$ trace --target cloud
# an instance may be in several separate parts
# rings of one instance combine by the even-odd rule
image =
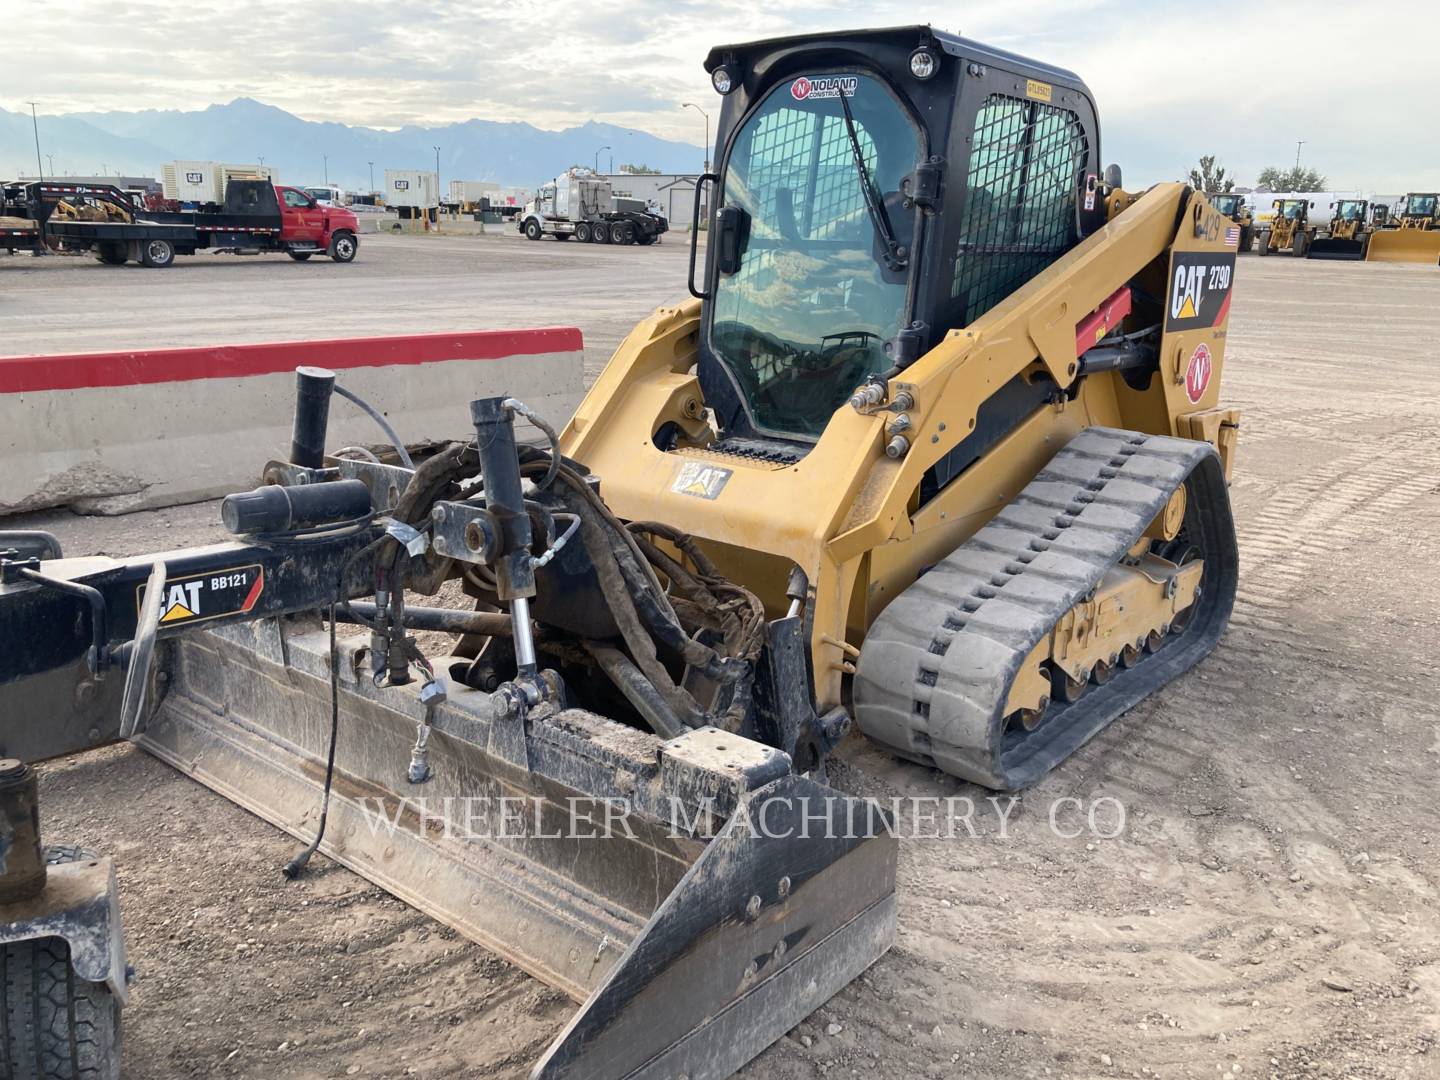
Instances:
[[[1433,0],[1396,0],[1385,7],[1383,28],[1369,14],[1333,0],[1211,0],[1203,5],[1155,0],[1068,0],[1018,8],[1009,0],[980,0],[964,6],[891,0],[774,3],[740,0],[721,6],[698,0],[639,0],[626,6],[557,5],[547,0],[421,0],[401,7],[382,0],[349,0],[342,4],[296,4],[291,0],[248,0],[244,5],[194,0],[179,18],[170,2],[133,0],[121,21],[102,0],[70,0],[60,33],[53,18],[12,17],[7,28],[7,62],[0,72],[0,106],[16,109],[35,99],[46,113],[195,108],[245,95],[308,118],[379,127],[434,126],[477,117],[562,129],[592,119],[698,142],[702,121],[680,103],[717,104],[700,63],[713,44],[827,29],[926,22],[1077,71],[1095,92],[1106,158],[1120,162],[1133,183],[1179,177],[1201,153],[1217,153],[1243,183],[1267,164],[1289,164],[1301,139],[1303,160],[1340,184],[1386,191],[1440,188],[1440,124],[1432,103]]]

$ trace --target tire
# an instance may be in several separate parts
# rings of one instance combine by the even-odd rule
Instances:
[[[596,222],[592,227],[591,233],[592,241],[598,244],[609,244],[611,241],[611,227],[607,222]]]
[[[301,262],[307,261],[313,253],[311,252],[306,252],[288,251],[287,253],[293,260]]]
[[[612,230],[612,242],[624,246],[634,245],[635,239],[635,227],[633,223],[627,222],[616,223]]]
[[[535,241],[539,241],[542,237],[543,233],[538,221],[534,219],[530,219],[525,223],[524,230],[524,234],[528,240]]]
[[[167,268],[173,264],[176,252],[173,245],[170,241],[162,239],[154,239],[140,242],[140,260],[143,265],[150,268]]]
[[[571,239],[572,234],[558,232],[554,234],[556,240],[561,241],[567,241]]]
[[[1241,231],[1239,245],[1240,250],[1247,253],[1251,251],[1253,244],[1253,229],[1248,226],[1242,226]]]
[[[1270,234],[1267,232],[1260,232],[1257,237],[1258,247],[1257,251],[1260,256],[1266,256],[1270,254]]]
[[[71,965],[68,944],[53,936],[0,946],[0,1018],[3,1022],[3,1040],[0,1044],[0,1075],[48,1080],[118,1080],[120,1073],[121,1029],[119,1004],[106,984],[78,979]],[[73,847],[49,847],[46,852],[48,864],[94,858],[89,852]]]
[[[1294,257],[1304,257],[1308,246],[1308,235],[1305,230],[1301,229],[1296,232],[1292,247],[1292,253]]]
[[[354,260],[358,252],[358,241],[354,234],[348,231],[342,231],[334,234],[331,239],[327,253],[333,262],[344,263],[349,263]]]
[[[104,265],[113,266],[125,265],[128,257],[127,247],[122,241],[99,244],[94,257]]]

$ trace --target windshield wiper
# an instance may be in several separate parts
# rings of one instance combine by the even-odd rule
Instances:
[[[853,116],[847,98],[842,90],[839,97],[855,165],[866,207],[875,232],[883,247],[882,257],[889,271],[895,272],[905,269],[908,264],[907,252],[897,241],[888,215],[875,190],[854,125]]]

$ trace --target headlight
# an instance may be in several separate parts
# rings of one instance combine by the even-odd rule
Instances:
[[[937,57],[929,48],[921,47],[912,52],[909,58],[909,67],[913,76],[919,80],[924,81],[933,77],[939,69],[939,62]]]
[[[719,66],[712,73],[712,85],[717,92],[723,95],[730,93],[735,85],[735,81],[730,70],[724,66]]]

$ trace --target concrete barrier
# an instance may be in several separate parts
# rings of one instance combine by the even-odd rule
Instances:
[[[379,408],[406,443],[470,437],[468,401],[502,393],[520,398],[560,428],[571,417],[583,393],[583,344],[578,328],[552,328],[32,357],[0,357],[0,515],[68,505],[80,512],[109,514],[201,500],[255,485],[266,461],[288,455],[295,366],[312,365],[336,370],[339,382]],[[383,444],[385,438],[373,421],[338,396],[332,403],[328,447]]]

